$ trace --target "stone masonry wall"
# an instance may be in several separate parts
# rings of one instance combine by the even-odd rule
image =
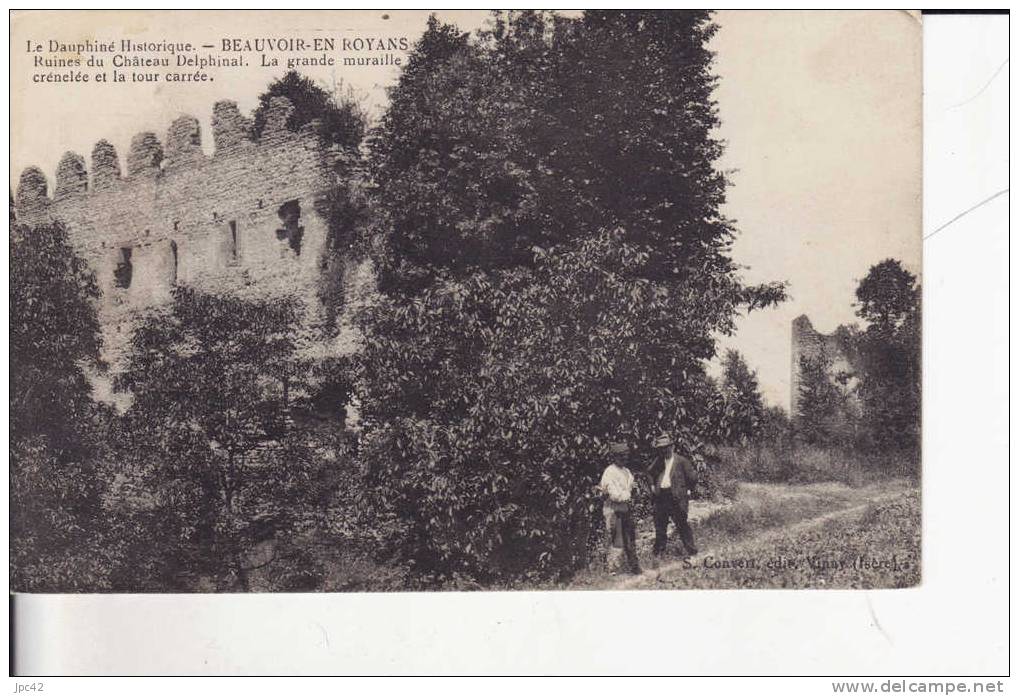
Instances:
[[[304,327],[312,329],[323,322],[324,312],[316,292],[325,260],[327,225],[315,208],[317,199],[334,183],[333,165],[340,154],[323,148],[311,124],[297,133],[285,128],[292,106],[286,98],[274,98],[271,103],[266,126],[258,142],[251,141],[249,120],[240,114],[235,103],[223,100],[215,105],[212,126],[215,153],[206,157],[201,147],[201,130],[197,119],[184,115],[171,124],[164,147],[153,133],[142,133],[133,138],[123,174],[114,147],[103,140],[91,152],[91,176],[80,154],[66,153],[59,164],[52,199],[47,194],[47,180],[39,168],[30,167],[21,174],[15,202],[18,222],[34,226],[60,219],[67,226],[71,242],[94,270],[103,295],[99,307],[106,357],[117,367],[140,313],[169,301],[175,283],[186,283],[207,292],[236,294],[248,298],[298,297],[305,306]],[[351,268],[349,283],[360,287],[369,282],[365,268]],[[350,335],[340,342],[351,343]]]
[[[799,410],[799,392],[801,380],[800,369],[800,360],[803,355],[813,358],[826,353],[831,360],[830,372],[833,377],[840,372],[851,372],[852,368],[849,356],[844,345],[845,337],[839,330],[831,334],[823,334],[816,331],[806,315],[801,315],[792,322],[791,343],[791,383],[790,416],[795,420]]]

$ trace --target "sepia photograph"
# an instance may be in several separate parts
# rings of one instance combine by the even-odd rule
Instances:
[[[337,12],[19,11],[11,17],[10,286],[10,587],[16,593],[210,593],[780,589],[895,589],[921,586],[922,33],[917,14],[887,11],[364,11]]]

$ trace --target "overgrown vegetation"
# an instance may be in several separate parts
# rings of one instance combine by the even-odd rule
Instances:
[[[871,268],[856,290],[858,316],[866,323],[866,328],[859,334],[857,342],[861,368],[860,394],[864,426],[869,439],[868,445],[873,448],[918,449],[920,444],[921,364],[921,291],[917,278],[894,259],[887,259]]]
[[[900,477],[919,480],[919,459],[908,452],[892,451],[884,453],[866,452],[850,448],[839,448],[792,442],[778,443],[753,443],[744,447],[720,448],[712,463],[714,477],[720,481],[751,481],[794,484],[835,481],[857,486],[877,480]]]
[[[321,260],[317,295],[326,313],[326,330],[336,332],[338,318],[346,302],[345,283],[349,263],[368,255],[364,245],[367,236],[362,229],[370,222],[370,205],[363,169],[365,165],[361,149],[369,128],[369,120],[354,91],[340,84],[328,89],[295,71],[290,71],[270,84],[259,98],[252,125],[253,137],[258,138],[264,130],[272,99],[278,97],[287,98],[294,107],[286,124],[287,128],[296,131],[312,126],[325,147],[323,152],[332,174],[332,183],[314,202],[315,212],[324,220],[327,228],[326,248]]]
[[[255,135],[261,134],[272,96],[287,96],[296,106],[287,126],[297,130],[315,122],[334,159],[335,183],[314,206],[330,230],[319,292],[329,318],[322,338],[333,338],[344,303],[342,274],[349,257],[369,256],[378,276],[379,297],[357,317],[366,345],[359,356],[307,361],[297,348],[299,306],[289,301],[249,301],[176,287],[172,304],[148,315],[134,334],[117,387],[131,398],[123,415],[93,400],[88,375],[103,371],[95,281],[58,224],[31,230],[11,225],[11,578],[18,590],[284,590],[502,586],[561,581],[587,565],[601,528],[596,484],[605,441],[625,437],[645,456],[651,439],[667,430],[698,457],[702,495],[717,501],[735,498],[740,482],[843,482],[855,486],[919,472],[919,288],[915,278],[892,259],[873,267],[857,292],[862,329],[845,330],[855,346],[854,374],[834,383],[824,357],[805,365],[799,415],[764,405],[756,375],[741,354],[728,351],[717,383],[705,370],[738,312],[769,307],[785,298],[782,283],[744,286],[728,253],[737,229],[720,213],[728,182],[719,170],[711,55],[705,46],[716,30],[707,13],[588,12],[573,20],[547,12],[496,13],[489,28],[472,37],[432,18],[391,94],[391,106],[360,152],[368,127],[361,109],[292,72],[269,86],[254,116]],[[783,512],[743,506],[713,520],[731,532],[783,523]],[[357,441],[341,425],[352,402],[360,408],[363,430]]]
[[[894,259],[887,259],[871,267],[856,289],[857,314],[865,326],[840,326],[837,335],[850,364],[836,375],[832,368],[832,357],[822,351],[817,356],[802,356],[799,412],[794,416],[797,439],[813,445],[860,449],[869,452],[897,452],[909,458],[917,458],[920,443],[921,335],[920,288],[916,277]]]
[[[90,591],[110,588],[109,567],[115,563],[118,550],[110,538],[111,522],[102,510],[101,499],[107,488],[103,470],[106,438],[113,416],[108,408],[93,401],[87,371],[102,371],[100,328],[92,302],[99,294],[92,272],[70,246],[64,226],[56,224],[31,229],[16,223],[12,212],[10,244],[10,355],[12,363],[10,393],[10,570],[12,586],[22,591]]]
[[[374,260],[379,273],[381,300],[361,318],[367,338],[358,392],[364,415],[363,451],[380,514],[399,523],[390,546],[420,574],[441,583],[461,577],[486,582],[522,576],[565,575],[587,564],[596,523],[600,444],[625,434],[644,446],[663,429],[702,439],[713,424],[704,415],[704,361],[715,354],[714,335],[731,331],[736,311],[766,306],[783,298],[782,285],[745,287],[726,251],[736,230],[719,212],[727,182],[715,164],[723,148],[712,134],[717,121],[708,40],[715,30],[706,13],[590,12],[575,20],[537,12],[502,14],[475,39],[432,19],[391,94],[391,105],[372,141],[372,171],[381,226]]]
[[[791,420],[780,408],[761,409],[759,391],[751,373],[738,354],[728,353],[723,364],[723,392],[726,398],[727,433],[740,435],[725,442],[710,462],[705,478],[709,492],[731,490],[735,481],[796,482],[838,481],[853,485],[894,477],[918,479],[920,472],[920,288],[916,278],[896,260],[887,259],[873,266],[857,287],[857,315],[865,322],[864,326],[841,326],[835,334],[848,363],[835,370],[832,356],[824,350],[801,357],[798,411]]]
[[[731,443],[745,443],[760,433],[765,416],[765,409],[758,382],[756,373],[749,368],[744,358],[738,351],[728,350],[722,362],[723,371],[721,389],[724,400],[724,413],[722,417],[722,440]]]
[[[670,572],[657,579],[656,588],[792,588],[859,589],[912,587],[920,583],[921,545],[920,502],[918,492],[903,493],[894,500],[871,505],[861,513],[837,516],[822,523],[783,533],[779,532],[750,548],[734,545],[718,548],[713,557]]]
[[[191,579],[176,576],[185,567],[220,589],[250,590],[249,572],[269,561],[248,558],[260,542],[272,540],[272,557],[285,556],[292,566],[289,578],[276,589],[313,589],[319,582],[314,560],[299,551],[293,539],[305,526],[322,526],[321,511],[330,494],[328,462],[314,452],[311,432],[293,426],[290,415],[308,399],[307,365],[297,357],[295,343],[298,307],[285,300],[257,302],[204,294],[187,287],[177,287],[170,310],[155,312],[134,333],[126,370],[117,376],[116,388],[130,392],[134,401],[123,417],[124,436],[131,443],[122,450],[120,496],[137,503],[135,511],[153,530],[160,544],[134,549],[134,556],[145,559],[132,572],[131,582],[139,582],[139,568],[146,568],[156,586],[187,588]],[[285,562],[269,569],[275,573]]]
[[[279,96],[288,99],[294,107],[286,123],[288,129],[295,131],[313,123],[319,136],[327,143],[351,150],[357,150],[366,134],[367,120],[365,113],[356,100],[349,94],[337,94],[338,90],[328,91],[311,80],[295,71],[291,71],[270,84],[259,97],[259,103],[254,113],[252,133],[257,140],[262,134],[267,122],[271,100]]]

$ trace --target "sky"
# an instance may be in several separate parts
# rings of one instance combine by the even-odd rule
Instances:
[[[792,319],[806,313],[816,329],[826,333],[854,320],[854,290],[871,266],[891,256],[919,276],[922,244],[921,192],[922,152],[921,34],[918,20],[905,12],[731,12],[718,13],[720,29],[713,42],[720,83],[716,94],[722,123],[719,134],[729,143],[720,166],[734,170],[725,213],[736,220],[740,235],[733,247],[733,258],[749,268],[742,273],[748,282],[787,281],[790,298],[780,306],[741,318],[736,336],[722,342],[741,351],[758,374],[766,400],[788,408]]]
[[[739,318],[736,335],[722,338],[721,345],[740,350],[758,376],[766,402],[789,407],[790,322],[803,313],[824,333],[854,320],[853,291],[870,266],[891,256],[919,275],[921,259],[921,36],[919,20],[906,12],[766,11],[721,11],[714,17],[720,28],[711,45],[720,82],[716,93],[721,124],[717,133],[728,145],[719,166],[731,172],[732,185],[723,213],[736,220],[740,234],[731,251],[747,282],[787,281],[790,298],[780,306]],[[115,145],[123,163],[132,135],[150,129],[162,139],[171,121],[186,112],[202,122],[205,149],[211,150],[211,112],[216,100],[233,99],[248,114],[267,84],[287,71],[286,64],[262,68],[254,55],[245,69],[209,68],[210,82],[186,84],[37,84],[32,81],[34,55],[28,51],[29,43],[136,40],[221,45],[223,38],[304,37],[416,39],[426,27],[427,11],[248,12],[67,12],[57,15],[35,11],[14,13],[11,30],[11,189],[26,166],[38,165],[52,181],[58,160],[68,149],[88,157],[95,142],[104,137]],[[385,108],[387,87],[397,79],[399,67],[337,67],[303,67],[301,71],[328,85],[347,85],[376,114]],[[485,24],[487,12],[443,11],[438,16],[470,31]]]

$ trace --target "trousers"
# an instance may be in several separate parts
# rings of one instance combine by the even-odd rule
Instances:
[[[607,507],[604,512],[606,525],[608,557],[609,565],[613,563],[614,550],[621,547],[625,557],[627,569],[632,573],[637,574],[641,572],[636,552],[636,531],[632,513],[628,510],[613,510]]]
[[[689,504],[687,499],[677,499],[670,489],[660,489],[654,496],[653,502],[654,512],[655,536],[653,551],[655,555],[661,554],[665,549],[667,544],[667,531],[670,518],[674,523],[683,545],[689,554],[695,554],[697,550],[694,541],[692,530],[688,522],[688,514]]]

